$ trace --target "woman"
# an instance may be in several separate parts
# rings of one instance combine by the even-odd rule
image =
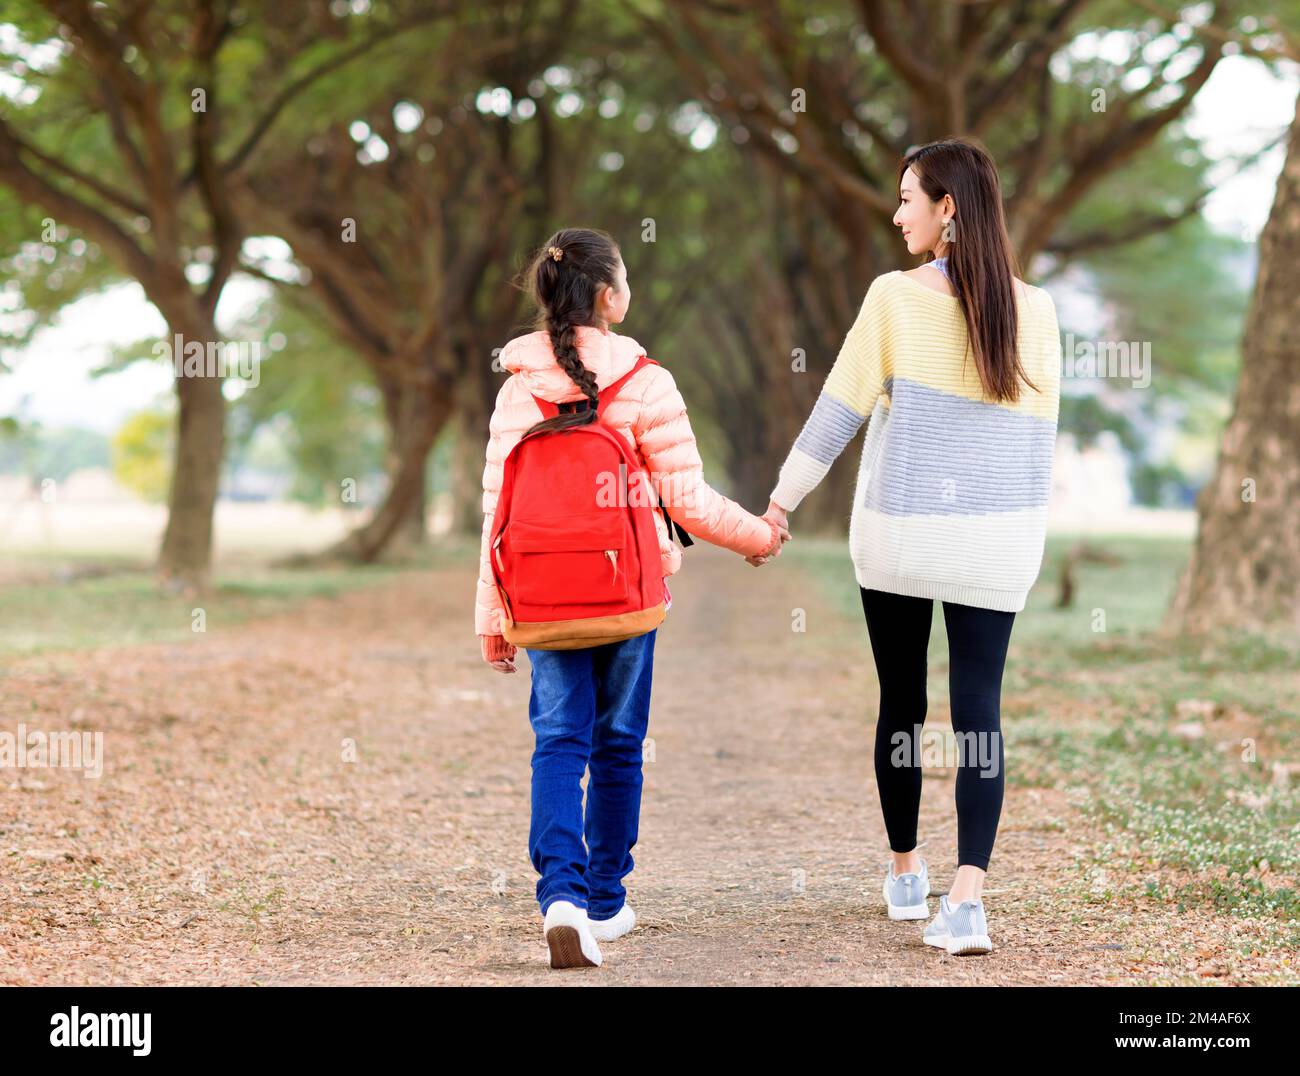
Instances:
[[[999,819],[1004,786],[999,704],[1002,674],[1013,621],[1041,567],[1059,402],[1060,344],[1054,303],[1048,294],[1017,279],[994,161],[977,142],[956,138],[923,145],[905,156],[899,167],[900,206],[893,219],[911,253],[934,256],[917,270],[888,272],[874,281],[810,415],[781,470],[766,516],[782,525],[865,422],[867,429],[851,517],[850,546],[881,689],[874,766],[892,855],[882,888],[890,919],[927,919],[928,864],[915,850],[922,778],[919,739],[927,708],[925,673],[934,598],[943,602],[950,654],[950,696],[959,762],[956,789],[958,864],[955,878],[923,940],[955,954],[988,952],[992,948],[981,894]]]

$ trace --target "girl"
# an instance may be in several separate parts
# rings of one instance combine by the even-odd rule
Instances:
[[[574,650],[527,650],[532,676],[529,715],[536,739],[532,760],[530,858],[539,875],[536,891],[553,967],[597,966],[602,960],[598,941],[615,939],[631,929],[636,917],[626,902],[622,880],[634,867],[630,852],[637,840],[642,776],[642,745],[647,731],[656,630],[621,642]],[[488,558],[493,514],[501,488],[504,459],[521,436],[532,428],[562,428],[596,420],[597,392],[627,373],[644,351],[634,339],[610,332],[627,314],[631,294],[619,248],[608,234],[592,229],[563,229],[552,236],[527,268],[527,285],[539,311],[538,330],[510,341],[501,352],[501,364],[513,375],[500,388],[491,420],[483,487],[484,524],[475,618],[483,659],[501,672],[514,673],[515,648],[501,634],[501,603]],[[669,371],[651,364],[638,371],[601,410],[598,420],[623,436],[639,454],[661,499],[686,532],[743,555],[754,564],[778,553],[789,532],[718,494],[704,482],[701,460],[683,400]],[[654,512],[664,577],[679,569],[682,558],[660,513]],[[533,395],[559,403],[585,401],[589,407],[543,421]],[[590,766],[585,817],[581,778]]]
[[[863,423],[868,425],[851,517],[850,547],[881,687],[874,765],[893,860],[881,887],[890,919],[927,918],[928,865],[915,851],[922,781],[919,736],[927,711],[926,664],[934,598],[942,599],[949,646],[951,713],[957,748],[957,876],[922,939],[951,953],[983,953],[992,949],[981,895],[1004,797],[999,694],[1012,623],[1041,567],[1059,402],[1060,342],[1054,303],[1048,294],[1019,280],[1005,225],[996,167],[987,152],[975,142],[959,138],[924,145],[907,154],[899,166],[900,207],[894,218],[911,253],[935,256],[919,269],[887,273],[875,279],[806,424],[782,468],[766,517],[781,522],[817,484]]]

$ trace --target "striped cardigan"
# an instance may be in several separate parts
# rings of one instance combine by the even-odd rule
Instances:
[[[1018,402],[991,402],[984,397],[958,300],[895,270],[875,278],[812,411],[785,462],[770,499],[791,511],[819,482],[865,421],[867,427],[850,521],[850,549],[858,582],[864,588],[1007,611],[1021,611],[1042,564],[1059,406],[1060,338],[1054,302],[1046,291],[1033,287],[1019,302],[1019,360],[1038,391],[1021,381]]]

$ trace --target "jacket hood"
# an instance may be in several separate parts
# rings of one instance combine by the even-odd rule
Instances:
[[[501,365],[507,370],[520,376],[525,388],[535,396],[557,403],[583,399],[583,393],[556,361],[548,332],[541,330],[511,339],[500,353]],[[628,372],[645,350],[632,338],[592,326],[577,326],[575,330],[577,349],[584,366],[595,375],[598,389],[602,389]]]

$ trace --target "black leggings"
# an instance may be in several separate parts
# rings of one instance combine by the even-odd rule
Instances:
[[[1004,756],[1000,724],[1000,689],[1014,614],[943,601],[949,647],[951,712],[957,752],[956,800],[959,866],[966,864],[988,869],[1004,795]],[[919,736],[927,711],[927,656],[934,600],[859,588],[880,684],[880,708],[875,741],[875,771],[891,850],[908,852],[915,849],[922,782],[921,762],[935,750]]]

